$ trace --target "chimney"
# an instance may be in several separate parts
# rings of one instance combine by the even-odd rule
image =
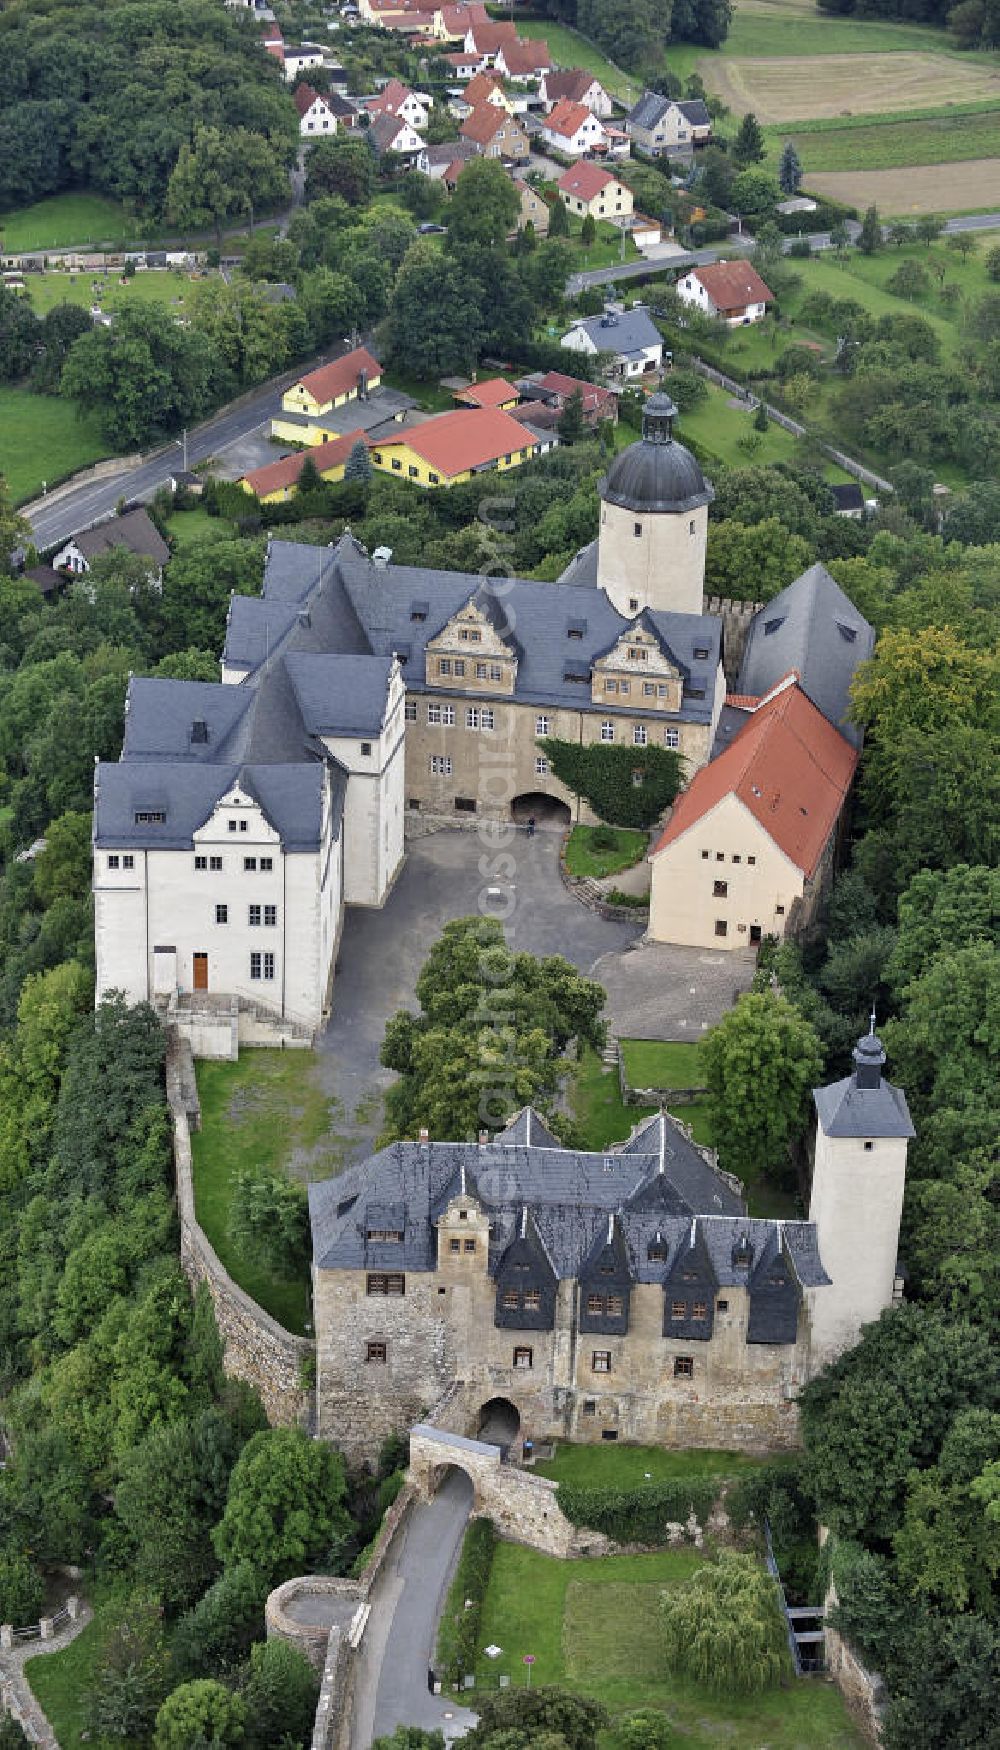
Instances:
[[[359,399],[364,400],[368,400],[368,375],[366,370],[362,368],[358,373],[357,381],[358,395]]]
[[[488,1130],[480,1130],[479,1135],[479,1146],[484,1147],[488,1145],[490,1139]]]
[[[392,549],[385,546],[378,546],[372,553],[372,563],[375,568],[383,571],[387,569],[392,557]]]
[[[429,1130],[424,1127],[420,1128],[418,1135],[420,1143],[425,1144],[429,1144]]]

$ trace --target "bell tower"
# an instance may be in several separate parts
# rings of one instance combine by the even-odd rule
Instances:
[[[715,495],[693,455],[673,437],[677,409],[667,394],[651,395],[643,408],[642,438],[618,455],[600,486],[601,506],[597,582],[621,614],[631,619],[644,609],[702,614],[709,503]]]
[[[812,1370],[817,1370],[856,1342],[863,1327],[894,1302],[897,1278],[897,1250],[903,1200],[908,1142],[915,1134],[904,1094],[884,1078],[885,1050],[874,1030],[874,1011],[868,1036],[862,1037],[853,1051],[854,1071],[847,1079],[814,1091],[817,1125],[809,1219],[815,1225],[820,1259],[833,1285],[810,1291]]]

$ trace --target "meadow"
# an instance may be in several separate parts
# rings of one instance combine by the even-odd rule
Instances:
[[[128,277],[113,271],[101,272],[57,269],[41,274],[29,274],[24,277],[28,295],[37,313],[43,315],[58,303],[72,303],[88,309],[95,303],[108,313],[130,302],[161,303],[169,305],[175,313],[182,314],[193,283],[190,275],[174,270],[142,270]]]
[[[994,211],[1000,198],[1000,156],[950,163],[924,164],[910,168],[871,169],[810,174],[807,179],[809,191],[861,209],[875,203],[884,218],[907,218]]]
[[[84,247],[115,246],[142,238],[143,230],[138,220],[126,214],[120,204],[101,195],[85,191],[76,191],[50,196],[18,211],[0,214],[0,247],[10,252],[51,249],[78,246]]]
[[[911,51],[876,53],[864,46],[863,26],[858,26],[858,53],[823,53],[822,74],[819,78],[815,55],[742,58],[728,52],[704,73],[706,84],[738,116],[751,109],[762,123],[777,123],[810,118],[832,118],[885,113],[887,92],[894,110],[918,111],[945,105],[1000,99],[1000,66],[972,63],[947,54]]]
[[[887,115],[868,122],[845,125],[837,120],[798,125],[789,129],[767,128],[770,167],[776,168],[785,139],[792,138],[810,182],[813,172],[879,169],[913,165],[926,166],[979,158],[1000,150],[1000,107],[978,107],[957,113],[952,109],[940,113],[930,112],[917,115]]]
[[[113,454],[94,415],[81,413],[75,406],[54,396],[37,395],[25,388],[0,387],[0,472],[6,479],[15,504],[24,504],[40,494],[44,483],[50,488],[76,471]]]

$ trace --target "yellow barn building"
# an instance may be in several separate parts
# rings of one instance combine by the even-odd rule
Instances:
[[[425,488],[445,487],[470,480],[474,475],[489,470],[504,471],[517,467],[538,453],[539,447],[519,421],[497,408],[469,408],[441,414],[392,437],[381,438],[370,450],[372,465]]]
[[[306,375],[291,386],[282,397],[282,412],[298,417],[292,421],[283,421],[280,416],[272,420],[272,437],[288,442],[320,444],[337,434],[323,430],[321,425],[303,426],[303,418],[314,421],[379,387],[383,368],[366,348],[358,348]]]

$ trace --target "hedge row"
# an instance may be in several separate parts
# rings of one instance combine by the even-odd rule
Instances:
[[[561,1483],[558,1490],[558,1505],[573,1524],[605,1535],[619,1543],[664,1544],[667,1540],[665,1527],[668,1522],[685,1524],[691,1513],[704,1525],[719,1495],[721,1478],[666,1479],[635,1489],[579,1486]]]
[[[491,1573],[497,1537],[493,1522],[488,1519],[475,1519],[468,1528],[438,1630],[436,1654],[436,1668],[451,1685],[459,1685],[465,1674],[474,1670],[483,1602]]]

